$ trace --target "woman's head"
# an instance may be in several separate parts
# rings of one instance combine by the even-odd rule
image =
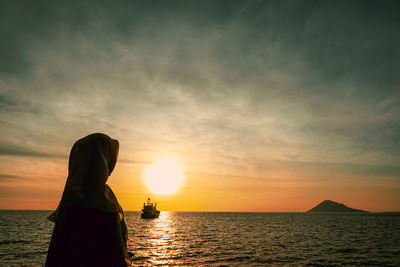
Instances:
[[[113,139],[106,135],[101,133],[95,133],[87,136],[76,141],[71,150],[69,161],[69,172],[63,196],[64,199],[71,203],[85,203],[91,206],[96,206],[98,202],[102,202],[102,205],[109,205],[103,196],[106,189],[106,183],[116,164],[119,150],[119,144],[117,140]]]
[[[95,133],[87,136],[76,141],[71,150],[69,161],[69,179],[74,180],[73,184],[78,184],[83,187],[93,185],[103,185],[107,182],[108,176],[112,173],[117,161],[119,149],[119,144],[117,140],[113,139],[106,135],[101,133]]]
[[[87,136],[76,141],[71,150],[69,159],[68,176],[61,201],[56,211],[48,219],[59,222],[63,221],[63,216],[65,209],[74,205],[79,205],[94,208],[105,211],[114,212],[119,212],[119,205],[117,200],[111,190],[106,184],[108,178],[114,169],[117,161],[119,149],[119,144],[117,140],[113,139],[106,135],[101,133],[95,133]]]

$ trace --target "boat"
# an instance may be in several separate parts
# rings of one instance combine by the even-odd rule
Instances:
[[[146,204],[145,202],[143,205],[143,210],[142,208],[141,218],[146,219],[158,218],[160,213],[161,212],[157,210],[157,203],[152,203],[149,197]]]

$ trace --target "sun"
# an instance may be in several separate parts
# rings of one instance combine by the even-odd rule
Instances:
[[[148,166],[144,173],[144,177],[148,187],[153,193],[161,195],[169,195],[175,192],[181,185],[183,178],[182,171],[179,163],[171,158],[165,157],[158,160],[153,164]]]

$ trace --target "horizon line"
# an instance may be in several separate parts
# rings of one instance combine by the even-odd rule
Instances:
[[[186,210],[162,210],[160,211],[173,212],[184,212],[203,213],[201,212],[208,213],[308,213],[309,211],[310,210],[304,211],[214,211],[210,210],[208,211],[202,210],[204,211],[194,210],[190,211]],[[0,211],[55,211],[55,209],[50,210],[48,209],[5,209],[1,208]],[[367,211],[364,213],[400,213],[400,209],[399,211]],[[348,214],[353,212],[313,212],[311,213],[343,213]],[[124,210],[124,212],[141,212],[141,210]],[[360,213],[358,212],[354,212],[358,214]]]

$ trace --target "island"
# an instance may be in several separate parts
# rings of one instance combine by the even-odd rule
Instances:
[[[329,200],[324,200],[316,206],[308,211],[309,212],[349,212],[368,213],[367,211],[356,209],[351,208],[341,203],[339,203]]]

